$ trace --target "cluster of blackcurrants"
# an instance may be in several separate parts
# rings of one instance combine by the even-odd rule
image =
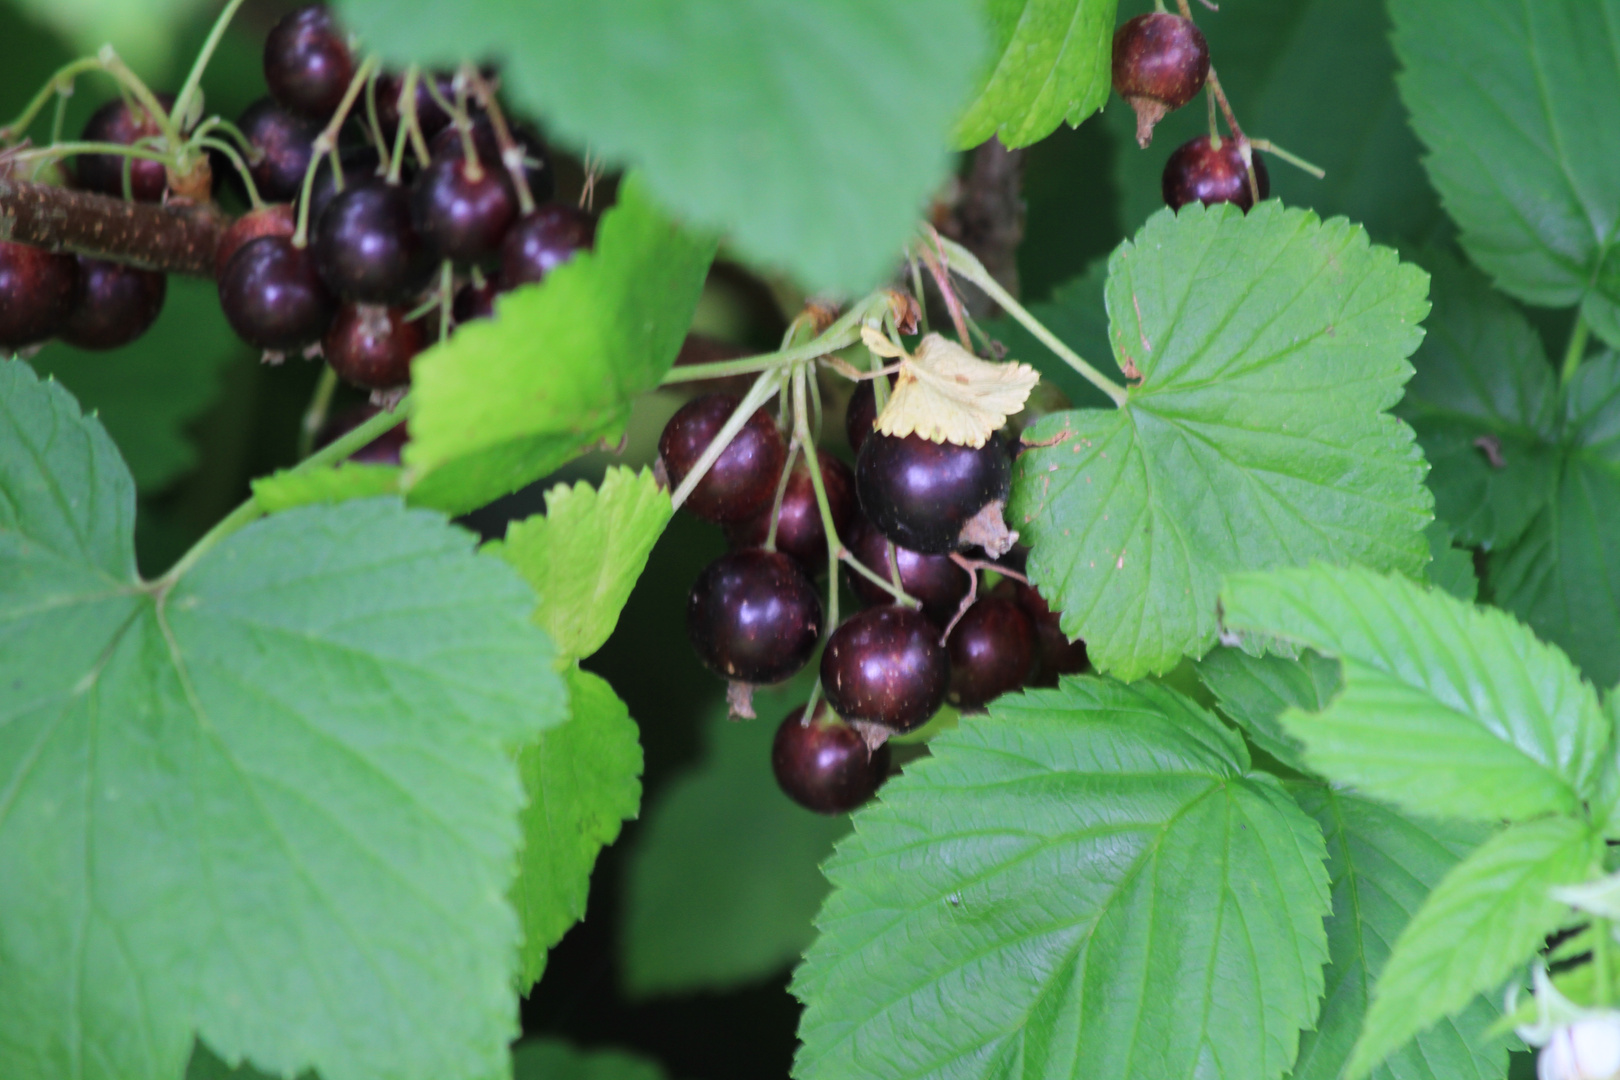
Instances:
[[[999,435],[978,448],[876,433],[874,387],[861,381],[847,408],[846,431],[857,461],[854,470],[822,449],[816,454],[827,504],[841,544],[861,563],[920,604],[912,608],[868,578],[854,573],[848,580],[867,607],[844,620],[828,637],[820,664],[821,698],[808,718],[800,707],[780,722],[771,760],[780,787],[797,803],[821,813],[847,812],[869,799],[890,772],[889,735],[910,732],[925,724],[946,701],[970,710],[1033,680],[1051,682],[1086,665],[1084,644],[1069,642],[1037,590],[1008,577],[980,596],[972,560],[952,558],[967,546],[962,533],[988,505],[1006,503],[1013,458]],[[756,410],[692,490],[684,508],[724,527],[732,549],[705,568],[690,592],[687,614],[688,637],[705,665],[735,684],[760,685],[782,682],[808,664],[823,633],[824,609],[813,577],[829,567],[829,540],[807,461],[798,460],[784,478],[788,445],[771,414]],[[671,418],[660,437],[660,458],[671,484],[680,485],[739,405],[738,398],[716,392],[691,400]]]

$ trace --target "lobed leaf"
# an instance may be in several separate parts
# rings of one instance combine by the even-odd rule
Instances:
[[[1195,665],[1198,677],[1214,695],[1223,713],[1237,723],[1252,742],[1288,767],[1308,775],[1311,771],[1304,761],[1302,744],[1284,729],[1279,717],[1288,709],[1317,712],[1326,707],[1342,687],[1338,662],[1304,649],[1297,660],[1275,655],[1255,656],[1233,647],[1221,647],[1213,650]]]

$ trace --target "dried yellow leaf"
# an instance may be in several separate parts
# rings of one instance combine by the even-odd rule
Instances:
[[[1021,410],[1040,377],[1030,365],[1018,362],[996,363],[980,359],[958,344],[936,334],[926,335],[914,354],[906,355],[878,334],[867,339],[868,347],[881,356],[901,358],[895,385],[875,429],[892,436],[915,434],[932,441],[979,447],[1014,414]]]

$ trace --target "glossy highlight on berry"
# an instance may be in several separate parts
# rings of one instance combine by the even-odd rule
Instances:
[[[895,605],[870,608],[852,615],[832,633],[824,650],[820,666],[821,683],[829,705],[844,719],[871,722],[901,733],[921,727],[945,701],[951,676],[948,652],[939,642],[940,629],[919,611]]]
[[[1200,136],[1186,142],[1174,152],[1166,163],[1162,181],[1162,194],[1167,205],[1176,210],[1195,201],[1205,204],[1230,203],[1247,212],[1255,202],[1239,143],[1233,139],[1222,139],[1217,147],[1208,136]],[[1252,154],[1255,185],[1261,200],[1270,196],[1269,175],[1259,154]]]
[[[864,441],[857,463],[857,485],[862,509],[870,521],[895,543],[924,554],[944,554],[963,546],[962,531],[989,503],[1007,500],[1011,483],[1011,461],[1004,440],[993,434],[981,448],[934,442],[916,435],[897,437],[875,432]]]
[[[1154,12],[1133,17],[1117,29],[1113,42],[1112,75],[1114,89],[1132,106],[1137,116],[1137,142],[1144,149],[1150,145],[1154,126],[1164,115],[1187,104],[1204,87],[1210,63],[1207,41],[1194,23],[1184,17],[1166,12]]]
[[[751,415],[682,505],[695,516],[720,524],[743,521],[769,509],[786,459],[786,445],[773,417],[762,408]],[[667,422],[659,441],[659,453],[673,487],[679,487],[740,404],[737,398],[723,394],[707,394],[688,402]]]
[[[748,549],[724,554],[703,570],[689,595],[686,621],[689,640],[705,665],[729,680],[755,685],[770,684],[789,678],[808,663],[821,633],[823,613],[818,591],[797,561],[780,552]]]

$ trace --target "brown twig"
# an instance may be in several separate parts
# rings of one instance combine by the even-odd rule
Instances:
[[[148,269],[213,278],[215,250],[228,220],[211,206],[186,204],[160,205],[136,202],[0,176],[0,240],[14,241],[57,251],[66,251],[114,260]]]

